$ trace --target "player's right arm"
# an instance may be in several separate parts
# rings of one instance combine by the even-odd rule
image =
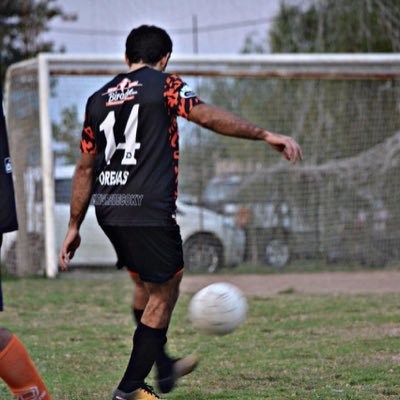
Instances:
[[[72,190],[70,206],[70,218],[68,226],[68,230],[59,255],[59,263],[63,271],[67,270],[69,260],[72,259],[81,241],[79,230],[87,211],[89,205],[93,187],[95,180],[95,159],[97,151],[95,136],[92,125],[90,109],[91,97],[86,104],[85,119],[80,142],[81,156],[76,166],[72,184]]]
[[[223,135],[239,138],[254,140],[263,140],[277,151],[283,154],[285,158],[295,164],[297,160],[302,160],[302,155],[300,147],[295,140],[288,136],[278,134],[262,129],[243,119],[231,113],[216,107],[203,103],[192,108],[188,116],[189,120],[206,128]]]
[[[70,207],[70,218],[68,226],[68,230],[59,255],[59,262],[62,270],[64,271],[68,269],[68,263],[73,257],[77,248],[79,247],[81,240],[79,232],[80,226],[83,221],[90,202],[93,186],[95,180],[94,167],[95,155],[82,153],[80,159],[77,164],[72,184],[72,191]]]

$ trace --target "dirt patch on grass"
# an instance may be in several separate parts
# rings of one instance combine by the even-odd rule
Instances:
[[[394,270],[387,271],[336,272],[310,273],[294,273],[267,275],[258,274],[254,275],[186,275],[183,279],[181,289],[185,292],[194,292],[205,286],[214,282],[228,282],[233,284],[240,288],[245,294],[259,296],[266,296],[274,294],[295,292],[306,293],[350,293],[354,294],[367,293],[377,293],[400,292],[400,271]]]

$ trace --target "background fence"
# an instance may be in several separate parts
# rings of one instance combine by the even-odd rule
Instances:
[[[226,265],[232,251],[244,262],[282,267],[298,260],[317,260],[325,263],[382,267],[400,260],[400,95],[399,76],[400,56],[393,55],[299,55],[217,57],[178,57],[172,60],[168,70],[180,73],[205,101],[229,110],[269,130],[293,136],[302,146],[305,161],[293,168],[263,143],[227,138],[208,131],[182,120],[180,124],[181,153],[179,186],[181,202],[191,207],[193,218],[198,219],[198,245],[195,252],[206,252],[209,257],[220,256],[215,267]],[[79,154],[79,140],[86,98],[114,75],[125,70],[122,60],[115,58],[42,55],[37,59],[17,65],[9,70],[7,81],[7,115],[16,186],[20,227],[17,237],[10,235],[4,247],[4,260],[9,270],[22,274],[46,270],[55,272],[55,254],[66,231],[67,214],[62,222],[56,215],[60,195],[65,205],[69,197],[69,185],[56,185],[54,180],[63,165],[74,164]],[[220,223],[243,233],[244,240],[218,238],[219,227],[209,228],[207,219],[216,217],[208,209],[223,216]],[[217,251],[215,255],[206,244],[212,235]],[[64,187],[65,194],[56,190]]]

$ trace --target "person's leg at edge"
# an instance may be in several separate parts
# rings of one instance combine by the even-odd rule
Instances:
[[[26,349],[20,340],[13,334],[7,330],[0,327],[0,377],[7,385],[17,399],[47,400],[51,400],[49,393],[37,370]],[[0,312],[3,311],[2,293],[1,286],[1,278],[0,280]],[[0,250],[2,243],[3,236],[0,232]]]
[[[21,341],[17,337],[6,329],[0,328],[0,376],[4,381],[17,399],[47,400],[51,400],[49,393],[37,370],[26,349]]]
[[[157,283],[143,282],[145,288],[148,294],[148,299],[140,321],[136,329],[133,340],[133,348],[127,368],[123,377],[118,387],[118,389],[126,393],[132,392],[141,386],[148,375],[158,355],[166,342],[166,334],[172,313],[179,295],[179,286],[183,275],[179,274],[164,283]]]

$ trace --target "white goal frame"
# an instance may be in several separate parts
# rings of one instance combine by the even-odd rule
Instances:
[[[220,76],[264,78],[309,79],[400,79],[400,54],[378,54],[279,54],[211,55],[174,55],[169,64],[168,71],[187,76]],[[7,98],[9,94],[10,78],[14,71],[28,67],[36,69],[38,74],[39,111],[40,115],[41,161],[43,184],[43,191],[45,242],[45,251],[46,275],[51,278],[57,277],[58,269],[55,238],[54,207],[55,203],[54,192],[52,138],[52,131],[49,110],[50,76],[55,75],[92,75],[107,74],[112,75],[126,71],[126,66],[122,57],[113,55],[53,54],[44,53],[33,59],[12,65],[7,71],[5,91],[6,114],[9,114]]]

